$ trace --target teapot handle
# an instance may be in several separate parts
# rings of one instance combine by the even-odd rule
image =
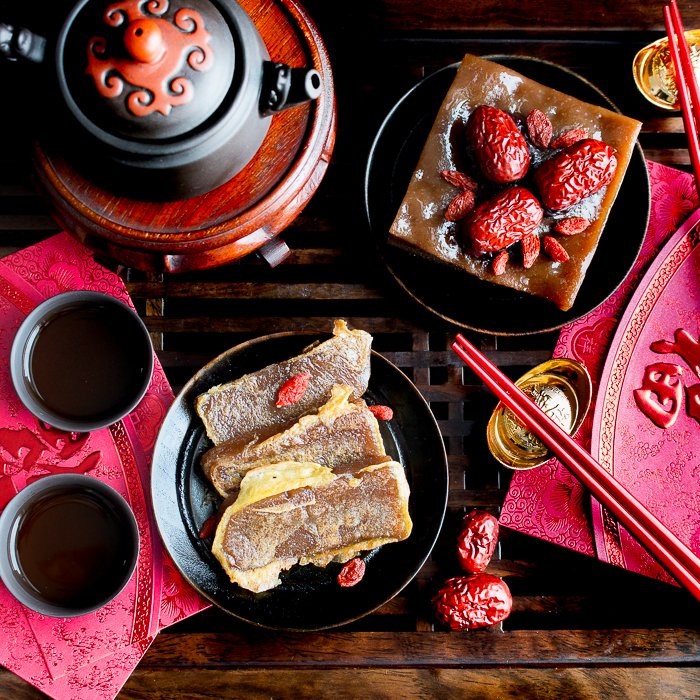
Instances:
[[[310,68],[292,68],[287,65],[266,60],[263,65],[263,72],[262,87],[260,99],[260,110],[261,116],[269,116],[290,107],[318,98],[322,91],[321,76],[317,70]]]
[[[46,39],[24,28],[0,22],[0,60],[15,62],[20,60],[38,63],[43,62],[46,45]]]

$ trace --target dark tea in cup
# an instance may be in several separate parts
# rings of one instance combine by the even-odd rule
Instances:
[[[116,422],[132,411],[143,397],[149,385],[153,368],[153,349],[148,332],[140,318],[129,306],[109,295],[96,292],[79,291],[61,294],[46,300],[30,313],[20,327],[14,341],[11,356],[11,374],[17,392],[24,405],[36,416],[55,428],[73,431],[86,431],[101,428]]]
[[[0,516],[0,536],[5,544],[0,561],[0,576],[10,592],[21,602],[37,612],[56,617],[73,617],[101,608],[122,590],[133,574],[139,547],[138,529],[133,513],[124,499],[107,484],[88,476],[71,474],[47,476],[29,485],[13,498]]]

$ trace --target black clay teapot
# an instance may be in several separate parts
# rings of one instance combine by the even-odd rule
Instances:
[[[253,21],[234,0],[123,0],[109,3],[98,0],[81,0],[71,9],[55,39],[47,41],[25,29],[0,24],[0,57],[43,62],[50,70],[57,110],[51,116],[54,142],[71,143],[70,149],[97,178],[109,181],[111,189],[140,199],[173,200],[196,196],[217,187],[236,175],[256,154],[268,130],[272,114],[320,95],[322,82],[317,70],[273,63]]]

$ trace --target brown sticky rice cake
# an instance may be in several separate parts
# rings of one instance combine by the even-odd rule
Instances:
[[[207,477],[222,496],[226,497],[238,490],[242,478],[250,469],[267,464],[286,461],[313,462],[337,471],[353,472],[365,467],[388,460],[376,417],[368,409],[364,401],[351,402],[352,388],[344,385],[334,385],[331,397],[316,413],[304,416],[286,431],[272,436],[262,442],[249,444],[241,447],[237,441],[227,441],[211,448],[202,456],[201,465]]]
[[[334,474],[329,468],[311,463],[284,462],[251,469],[243,478],[238,499],[225,510],[217,529],[212,551],[232,581],[253,592],[262,592],[280,584],[279,574],[297,564],[327,566],[331,561],[346,562],[362,552],[382,545],[406,539],[411,534],[412,524],[408,510],[409,488],[402,465],[392,461],[365,468],[354,474]]]
[[[455,267],[484,280],[548,299],[565,311],[572,306],[595,251],[629,163],[641,123],[607,109],[589,104],[535,82],[510,69],[488,60],[466,54],[438,112],[390,231],[390,243]],[[482,201],[484,191],[495,192],[503,187],[488,184],[467,155],[465,126],[470,114],[480,105],[490,105],[509,113],[520,126],[521,132],[526,136],[525,118],[534,108],[543,111],[552,122],[554,138],[572,129],[585,129],[590,138],[605,141],[616,151],[617,167],[614,177],[606,187],[563,212],[546,212],[537,234],[549,234],[557,219],[582,216],[592,222],[585,232],[567,237],[554,234],[570,256],[568,262],[553,262],[543,251],[530,269],[525,269],[518,259],[520,244],[513,244],[514,253],[504,273],[496,276],[491,269],[492,256],[475,257],[467,252],[461,238],[460,224],[445,220],[446,208],[459,191],[440,177],[441,170],[455,170],[465,172],[480,182],[476,205]],[[542,160],[556,152],[551,149],[537,149],[530,143],[531,164],[528,174],[514,184],[525,186],[538,197],[538,193],[532,182],[532,172]],[[620,238],[620,245],[624,245],[625,230],[607,232]]]
[[[352,388],[354,397],[359,399],[366,391],[369,379],[372,336],[363,330],[350,330],[344,320],[335,320],[333,337],[297,356],[245,375],[234,381],[213,387],[195,399],[195,409],[202,420],[208,437],[216,444],[229,440],[237,441],[241,446],[265,439],[291,426],[302,416],[317,409],[330,398],[332,386],[344,383]],[[294,376],[305,372],[310,374],[307,389],[297,403],[276,407],[277,396],[282,385]]]

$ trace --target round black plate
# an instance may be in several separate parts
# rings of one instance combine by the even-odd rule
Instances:
[[[198,536],[202,524],[217,508],[220,498],[204,478],[199,467],[200,456],[211,445],[193,408],[194,398],[214,385],[230,381],[242,375],[298,354],[316,338],[312,336],[283,333],[266,336],[234,347],[200,370],[187,384],[176,398],[163,423],[155,446],[152,469],[152,500],[157,524],[166,549],[183,575],[204,597],[238,618],[262,627],[287,630],[317,630],[348,623],[374,610],[392,598],[410,582],[428,557],[440,531],[446,508],[448,483],[447,461],[443,443],[435,418],[418,390],[400,370],[376,352],[372,353],[370,382],[365,396],[369,403],[388,405],[394,409],[394,420],[380,424],[388,454],[404,465],[411,490],[409,510],[413,523],[413,531],[407,540],[377,548],[363,557],[367,564],[364,579],[352,588],[341,588],[335,579],[341,565],[332,564],[327,567],[297,566],[282,575],[282,585],[256,595],[231,583],[205,541]]]
[[[606,224],[606,229],[572,308],[565,313],[548,301],[481,280],[446,264],[431,261],[388,244],[388,232],[405,193],[422,148],[444,97],[455,76],[459,64],[451,64],[426,77],[399,100],[382,124],[371,149],[365,177],[365,207],[370,227],[389,271],[399,285],[421,306],[445,320],[461,328],[499,335],[524,335],[554,330],[587,314],[607,299],[625,278],[637,258],[647,228],[650,205],[650,192],[648,174],[642,150],[637,143],[617,197]],[[587,102],[618,111],[614,104],[597,88],[580,76],[555,64],[533,58],[508,56],[486,56],[491,59],[543,84]]]

